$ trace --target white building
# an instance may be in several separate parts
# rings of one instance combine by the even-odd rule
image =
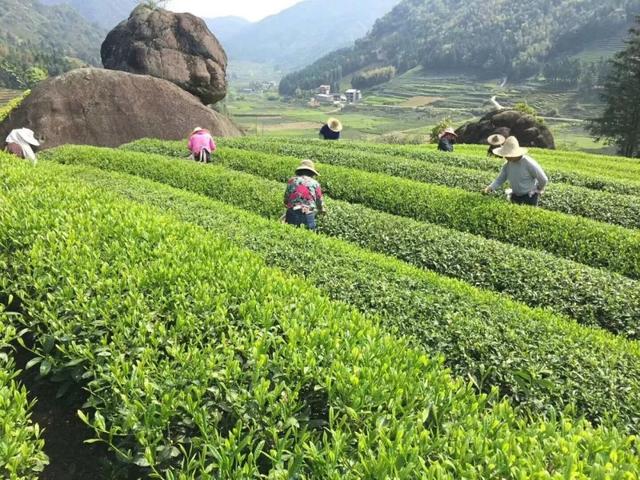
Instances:
[[[345,92],[345,95],[348,103],[357,103],[362,100],[362,94],[360,90],[354,89],[350,89]]]
[[[331,86],[329,85],[322,85],[317,89],[317,93],[319,94],[326,95],[330,95],[331,93]]]

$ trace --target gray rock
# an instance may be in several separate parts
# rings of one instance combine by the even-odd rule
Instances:
[[[128,19],[122,22],[108,34],[101,47],[102,62],[105,68],[138,74],[149,75],[167,80],[198,97],[206,104],[216,103],[225,97],[227,88],[226,79],[227,57],[223,48],[216,38],[210,31],[203,20],[190,14],[170,12],[159,8],[155,9],[141,5],[135,8]]]
[[[171,140],[186,139],[193,128],[197,126],[209,129],[214,136],[237,136],[241,134],[238,128],[227,118],[202,104],[197,98],[168,81],[151,77],[100,69],[79,69],[40,83],[22,103],[0,126],[0,138],[5,138],[12,129],[24,127],[32,129],[43,142],[43,149],[65,144],[84,144],[113,147],[138,139],[147,137]]]
[[[486,140],[490,135],[498,133],[506,137],[516,136],[522,146],[555,149],[555,143],[553,135],[545,125],[537,121],[533,116],[513,110],[497,110],[486,115],[478,121],[469,123],[463,126],[456,131],[459,137],[458,143],[481,144],[486,144]]]

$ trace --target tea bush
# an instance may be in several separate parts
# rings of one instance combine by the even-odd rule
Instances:
[[[532,249],[544,250],[555,255],[595,267],[605,268],[632,278],[640,278],[640,232],[573,216],[522,206],[496,202],[481,195],[450,188],[325,164],[321,166],[322,184],[327,193],[332,197],[387,212],[437,224]],[[215,156],[217,162],[235,170],[256,174],[273,180],[286,181],[293,173],[299,162],[297,158],[231,149],[221,150]],[[127,149],[146,150],[145,144],[138,144]],[[149,147],[149,151],[156,151],[163,145],[157,143]],[[175,144],[167,144],[167,150],[175,148]]]
[[[311,159],[320,162],[411,179],[425,182],[477,192],[481,191],[495,179],[496,173],[451,166],[445,168],[441,165],[379,154],[358,150],[342,150],[338,152],[328,148],[319,148],[314,144],[301,144],[285,142],[264,142],[259,139],[246,139],[225,139],[223,143],[233,148]],[[616,194],[560,183],[554,183],[552,178],[540,203],[542,208],[632,228],[640,228],[640,197]],[[177,142],[167,154],[174,154],[184,148],[182,144]]]
[[[32,422],[30,418],[33,404],[28,398],[26,389],[18,381],[19,372],[15,367],[15,363],[12,357],[13,351],[11,346],[18,336],[15,328],[11,325],[8,317],[0,305],[0,477],[9,480],[36,480],[49,461],[43,451],[44,444],[38,424]]]
[[[598,325],[613,332],[636,338],[640,337],[637,321],[640,315],[640,287],[637,282],[619,275],[558,258],[543,252],[531,251],[431,224],[427,224],[334,200],[331,204],[331,214],[320,219],[320,231],[355,243],[372,250],[395,256],[412,264],[507,294],[532,306],[550,307],[589,325]],[[64,163],[86,164],[146,177],[212,197],[271,218],[277,218],[281,212],[283,185],[215,166],[204,167],[194,163],[178,162],[167,157],[84,147],[64,147],[48,154],[51,159]]]
[[[37,338],[52,337],[56,346],[46,357],[55,372],[82,367],[95,413],[82,416],[125,459],[146,467],[155,478],[509,478],[564,478],[568,475],[591,478],[632,478],[640,472],[637,440],[610,428],[593,429],[588,423],[555,416],[545,420],[519,418],[509,403],[473,393],[471,386],[451,378],[443,366],[401,340],[385,334],[369,319],[339,303],[331,303],[310,285],[265,267],[257,257],[195,227],[83,185],[16,162],[1,167],[4,185],[0,197],[6,209],[0,220],[1,255],[13,261],[3,263],[3,276],[22,301],[26,323]]]
[[[579,412],[595,422],[611,420],[632,431],[637,431],[636,406],[640,400],[640,370],[637,344],[584,327],[548,313],[529,309],[497,295],[477,290],[465,284],[422,271],[387,257],[370,253],[347,243],[268,222],[253,214],[182,191],[121,174],[82,169],[64,171],[64,175],[74,176],[137,201],[157,206],[191,222],[205,227],[259,253],[268,263],[310,280],[333,298],[350,303],[362,311],[380,314],[386,327],[414,337],[429,351],[445,354],[447,365],[460,375],[472,379],[476,387],[484,391],[494,387],[527,410],[548,413],[562,409],[574,401],[579,407]],[[181,178],[189,184],[207,189],[222,198],[241,198],[249,189],[262,198],[269,198],[258,182],[241,185],[243,174],[213,175],[206,181],[191,171],[193,179],[186,175]],[[174,180],[179,174],[159,158],[146,159]],[[214,171],[220,167],[202,168],[192,163],[199,173]],[[142,155],[129,154],[129,160],[135,165]],[[232,181],[238,187],[227,187]]]
[[[587,188],[621,194],[640,195],[640,172],[637,165],[632,164],[632,171],[626,168],[630,160],[617,157],[613,160],[601,162],[602,156],[582,154],[578,152],[562,152],[539,150],[533,150],[533,156],[539,160],[548,175],[556,182],[565,183]],[[421,161],[441,165],[445,167],[458,167],[495,172],[496,176],[504,161],[498,158],[489,158],[485,157],[486,147],[461,145],[456,148],[463,153],[442,153],[427,145],[416,146],[402,145],[384,145],[367,142],[354,142],[350,141],[328,142],[315,139],[306,139],[267,137],[258,137],[260,142],[272,144],[311,145],[318,150],[331,151],[335,153],[358,151]],[[221,145],[234,146],[244,143],[245,139],[224,139]],[[251,136],[246,141],[252,141]]]

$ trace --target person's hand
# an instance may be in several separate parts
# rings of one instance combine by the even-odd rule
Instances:
[[[484,194],[488,194],[493,193],[493,190],[491,186],[487,186],[483,191]]]

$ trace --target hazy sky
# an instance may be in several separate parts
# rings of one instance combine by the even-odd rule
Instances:
[[[168,7],[172,10],[177,11],[189,12],[202,17],[216,17],[233,15],[243,17],[253,21],[259,20],[269,15],[277,13],[297,3],[302,0],[192,0],[173,0],[168,3]]]

